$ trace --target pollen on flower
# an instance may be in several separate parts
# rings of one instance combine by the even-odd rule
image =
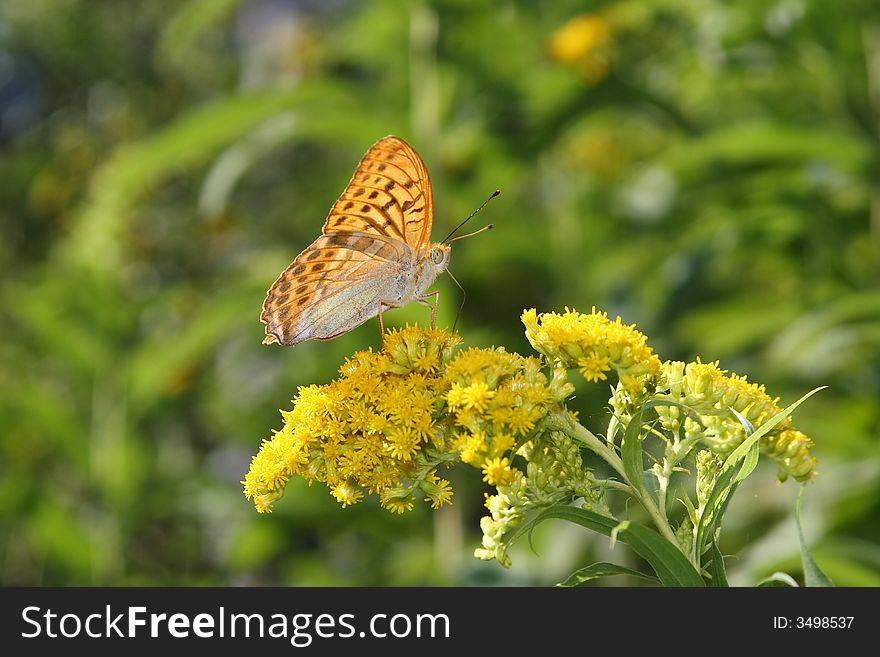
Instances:
[[[383,495],[380,503],[382,507],[393,513],[401,514],[405,512],[413,510],[414,499],[411,494],[406,494],[402,495],[397,491]]]
[[[411,461],[419,446],[419,438],[418,434],[408,427],[404,426],[398,428],[387,437],[387,448],[393,458],[403,461]]]
[[[470,409],[475,409],[480,412],[485,411],[488,405],[489,400],[495,395],[495,391],[489,389],[489,386],[484,382],[480,381],[476,381],[470,385],[461,389],[461,396],[464,407]]]
[[[363,491],[356,486],[347,481],[341,483],[332,489],[331,493],[336,500],[341,504],[343,508],[357,503],[363,496]]]
[[[435,473],[430,473],[420,485],[421,490],[426,494],[425,501],[430,502],[433,509],[437,509],[446,504],[451,503],[453,493],[450,482],[447,480],[437,477]]]
[[[609,356],[600,356],[593,353],[578,359],[577,364],[581,373],[587,381],[594,382],[607,379],[605,372],[611,370]]]
[[[509,458],[495,458],[487,460],[483,465],[482,469],[484,481],[493,486],[503,486],[511,482],[518,472],[515,468],[511,469]]]

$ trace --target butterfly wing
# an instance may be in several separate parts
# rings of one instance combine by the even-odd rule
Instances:
[[[261,320],[266,326],[265,343],[292,345],[310,339],[328,339],[352,329],[379,313],[380,302],[396,299],[406,294],[408,282],[400,273],[412,268],[427,248],[433,219],[433,199],[429,175],[422,160],[412,147],[398,137],[388,136],[375,143],[360,161],[349,184],[331,209],[319,238],[299,255],[271,287],[264,302]]]
[[[412,258],[410,249],[405,243],[358,231],[321,236],[300,254],[271,287],[264,302],[261,320],[266,326],[265,344],[278,343],[289,346],[311,339],[329,339],[356,327],[378,313],[380,301],[386,301],[400,295],[405,282],[399,275],[401,262]]]
[[[332,208],[322,229],[325,234],[353,231],[361,231],[402,241],[409,245],[414,255],[418,256],[426,249],[430,237],[433,218],[433,201],[431,184],[428,172],[420,156],[403,140],[393,135],[380,140],[369,149],[359,164],[349,184]]]

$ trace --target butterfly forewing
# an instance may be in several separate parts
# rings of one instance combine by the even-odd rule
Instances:
[[[396,137],[386,137],[372,146],[359,164],[348,186],[331,210],[323,229],[323,233],[359,231],[387,236],[408,243],[416,255],[426,247],[430,235],[433,213],[432,191],[427,169],[419,156],[408,144]]]
[[[433,216],[431,185],[425,165],[415,151],[400,138],[389,136],[376,143],[361,160],[349,184],[328,215],[321,236],[301,253],[279,277],[267,293],[260,320],[267,326],[265,342],[293,345],[308,339],[328,339],[353,328],[380,312],[380,303],[406,296],[408,282],[399,274],[411,268],[427,248]]]

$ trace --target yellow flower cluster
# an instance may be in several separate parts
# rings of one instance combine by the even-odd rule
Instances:
[[[452,501],[451,483],[437,475],[439,467],[460,461],[481,471],[484,482],[495,490],[485,498],[489,514],[481,519],[483,541],[475,556],[509,565],[507,536],[533,510],[581,499],[585,506],[606,512],[603,489],[580,458],[584,445],[600,455],[616,450],[619,433],[650,401],[659,418],[652,431],[667,441],[666,462],[671,470],[689,455],[697,461],[698,497],[710,489],[721,458],[746,440],[746,430],[731,409],[738,411],[756,429],[782,410],[761,386],[719,368],[718,363],[661,361],[648,345],[646,335],[594,308],[588,315],[567,309],[562,314],[525,311],[521,317],[528,340],[543,357],[526,357],[497,348],[458,350],[462,340],[452,332],[414,327],[386,333],[382,351],[357,352],[341,366],[338,378],[326,385],[301,387],[290,411],[282,411],[284,426],[261,444],[242,485],[259,512],[270,512],[292,476],[324,483],[343,508],[358,503],[368,494],[377,494],[383,507],[398,514],[411,509],[419,497],[437,508]],[[605,381],[613,369],[618,380],[610,401],[614,412],[601,450],[572,434],[574,415],[564,408],[574,389],[567,376],[570,369],[578,369],[588,382]],[[786,419],[760,440],[761,451],[780,465],[780,479],[791,476],[802,482],[815,475],[815,459],[808,453],[812,442]]]
[[[700,442],[716,454],[728,454],[747,438],[746,429],[730,409],[736,410],[756,428],[782,411],[775,399],[766,394],[764,386],[748,382],[747,377],[729,373],[719,368],[717,362],[703,363],[699,359],[691,363],[664,361],[657,392],[695,410],[700,417],[700,423],[690,417],[681,418],[681,411],[676,407],[657,407],[663,428],[675,430],[682,426],[687,437]],[[791,428],[791,418],[785,418],[760,440],[761,451],[780,464],[780,480],[790,475],[801,481],[809,479],[815,474],[815,458],[810,455],[808,449],[812,443],[804,434]]]
[[[455,354],[461,338],[448,332],[413,327],[387,334],[382,352],[358,352],[340,368],[340,378],[326,385],[301,388],[291,411],[282,411],[285,426],[262,444],[242,484],[258,511],[267,513],[293,475],[325,483],[342,507],[358,503],[366,493],[378,493],[382,506],[397,513],[412,509],[418,490],[436,508],[452,500],[450,483],[437,475],[437,465],[460,461],[482,470],[485,481],[494,486],[507,485],[520,474],[512,464],[513,450],[552,407],[572,393],[573,387],[557,375],[548,380],[540,360],[509,353],[502,349],[471,349]]]
[[[619,316],[613,321],[609,320],[607,314],[593,308],[591,314],[583,314],[566,308],[566,313],[536,313],[535,309],[525,310],[521,319],[526,328],[526,336],[537,351],[545,355],[554,366],[568,368],[578,368],[586,379],[593,382],[607,379],[606,373],[614,369],[624,387],[632,394],[640,393],[660,372],[661,361],[646,343],[647,337],[635,329],[634,325],[625,325]]]
[[[451,421],[456,431],[455,448],[460,451],[460,461],[481,468],[490,482],[510,481],[516,474],[505,454],[513,449],[518,439],[533,429],[549,407],[563,400],[574,389],[556,379],[548,382],[539,359],[525,357],[507,352],[503,348],[491,349],[472,348],[461,353],[446,368],[445,376],[450,385],[446,398]]]
[[[494,559],[507,568],[511,563],[507,552],[509,531],[523,522],[529,511],[582,498],[586,507],[607,513],[601,502],[601,492],[597,486],[592,471],[584,469],[579,446],[568,436],[559,430],[537,434],[519,448],[518,452],[527,462],[526,474],[516,470],[507,477],[500,477],[495,481],[487,479],[488,483],[496,486],[495,494],[487,494],[485,505],[490,514],[481,518],[480,524],[483,535],[482,546],[475,551],[475,557],[485,560]],[[497,464],[497,460],[493,460],[493,466]]]
[[[300,388],[292,410],[282,412],[285,426],[262,444],[243,482],[246,495],[260,512],[269,512],[291,476],[299,475],[309,481],[321,481],[329,487],[333,496],[344,506],[357,503],[366,492],[379,494],[383,507],[396,512],[411,509],[417,491],[421,490],[435,508],[451,501],[450,483],[436,476],[436,467],[441,462],[450,460],[451,447],[444,431],[435,425],[435,414],[443,406],[448,386],[441,369],[450,361],[461,339],[456,335],[435,329],[406,328],[386,335],[383,352],[358,352],[340,368],[340,378],[326,385]]]

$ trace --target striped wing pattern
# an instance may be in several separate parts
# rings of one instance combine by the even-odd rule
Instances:
[[[284,270],[267,293],[261,316],[266,332],[264,343],[291,345],[310,339],[328,339],[352,329],[378,313],[379,303],[398,294],[399,270],[412,264],[428,243],[433,215],[431,186],[425,166],[418,154],[403,140],[390,135],[371,147],[358,166],[351,181],[328,215],[321,235]]]

